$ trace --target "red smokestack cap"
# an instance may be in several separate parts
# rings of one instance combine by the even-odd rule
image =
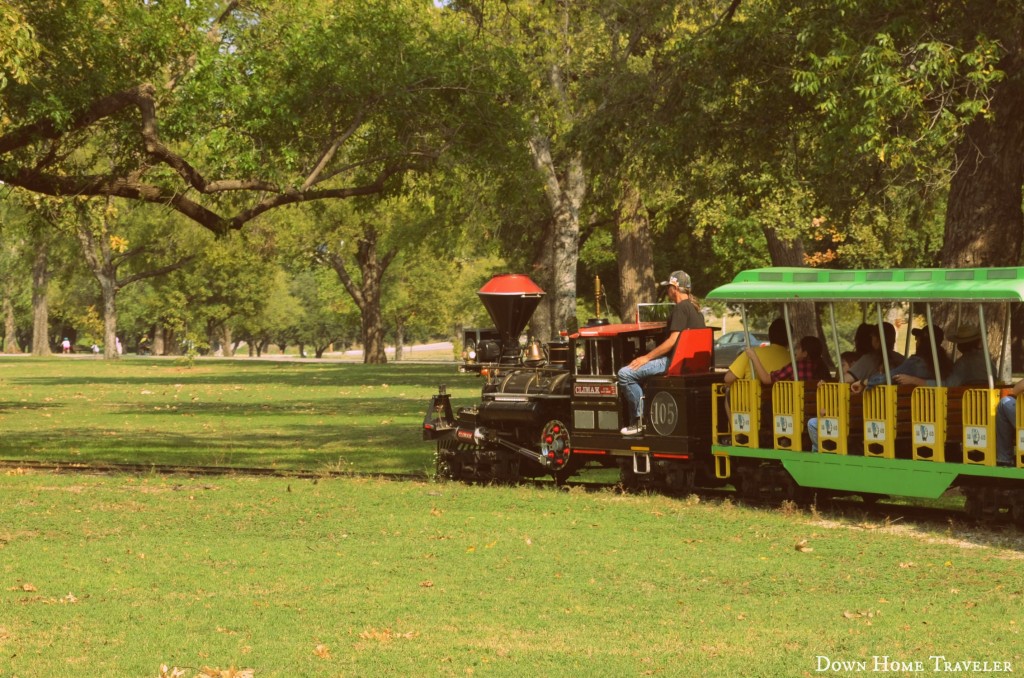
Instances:
[[[506,274],[493,277],[477,292],[502,338],[505,346],[514,345],[518,348],[518,338],[545,293],[528,276],[520,274]]]

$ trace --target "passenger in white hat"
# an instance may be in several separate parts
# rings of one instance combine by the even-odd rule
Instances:
[[[980,385],[987,386],[989,370],[986,369],[985,356],[981,340],[981,333],[978,325],[970,323],[962,323],[946,336],[947,340],[955,344],[961,355],[954,363],[948,378],[943,378],[942,385],[949,387]],[[900,384],[908,385],[926,385],[933,386],[937,383],[935,379],[925,379],[904,375],[898,380]]]

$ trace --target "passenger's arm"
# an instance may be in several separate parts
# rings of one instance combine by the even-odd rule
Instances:
[[[1015,397],[1019,395],[1024,392],[1024,378],[1015,383],[1011,390],[1011,395]]]
[[[756,375],[762,384],[768,385],[772,383],[770,374],[766,370],[753,347],[748,347],[744,351],[750,360]]]

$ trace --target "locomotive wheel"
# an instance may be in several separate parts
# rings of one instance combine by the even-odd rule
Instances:
[[[499,484],[507,484],[511,485],[516,484],[521,480],[520,471],[520,458],[513,453],[503,452],[499,452],[498,457],[492,466],[492,482]]]
[[[965,490],[965,511],[970,518],[979,521],[985,520],[998,512],[998,505],[995,504],[990,493],[985,491],[985,488],[971,488]]]
[[[641,492],[642,486],[640,479],[634,472],[628,462],[622,462],[619,467],[620,471],[619,484],[620,491],[629,494]]]
[[[562,422],[556,419],[552,419],[547,422],[540,432],[539,443],[540,454],[546,459],[548,466],[556,482],[559,483],[559,476],[563,477],[562,483],[572,474],[571,442],[569,430]]]
[[[463,472],[463,463],[458,459],[457,450],[458,443],[451,441],[438,441],[436,455],[435,473],[437,478],[443,480],[455,481],[461,479]]]
[[[777,478],[777,483],[780,497],[782,501],[788,501],[792,502],[798,506],[804,507],[810,505],[813,494],[812,490],[800,486],[796,482],[785,469],[778,469]]]
[[[1009,513],[1014,524],[1020,529],[1024,529],[1024,493],[1017,492],[1014,496],[1011,501]]]

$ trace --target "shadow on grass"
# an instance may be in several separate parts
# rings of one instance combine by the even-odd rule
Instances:
[[[333,417],[344,418],[346,427],[350,425],[353,418],[365,418],[366,423],[378,424],[395,417],[422,417],[429,405],[429,399],[412,397],[391,397],[369,398],[363,397],[355,400],[330,399],[260,402],[241,402],[203,401],[174,403],[173,410],[166,401],[155,401],[151,403],[123,403],[108,412],[112,415],[128,415],[151,416],[159,418],[188,416],[209,417],[273,418],[278,417]]]
[[[82,375],[67,374],[48,376],[15,376],[7,378],[11,384],[45,387],[64,387],[109,385],[146,386],[173,385],[310,386],[356,387],[387,384],[391,387],[405,387],[435,389],[441,382],[478,389],[480,385],[479,377],[471,374],[459,374],[455,366],[389,364],[385,365],[361,365],[322,363],[262,363],[254,364],[224,361],[219,363],[202,363],[191,369],[168,363],[159,362],[143,365],[132,362],[133,374],[98,374],[96,369]],[[203,373],[207,365],[219,368],[217,373]],[[225,364],[233,369],[230,373],[223,373]]]
[[[52,429],[39,433],[6,435],[0,443],[0,459],[78,463],[121,463],[201,466],[206,465],[269,468],[310,471],[330,470],[357,470],[361,472],[422,472],[433,465],[433,446],[421,441],[417,431],[408,431],[403,427],[392,430],[366,426],[347,426],[344,431],[322,425],[285,427],[264,435],[258,430],[243,438],[234,433],[181,433],[141,431],[123,433],[102,430]],[[356,464],[353,469],[337,468],[347,463]]]

